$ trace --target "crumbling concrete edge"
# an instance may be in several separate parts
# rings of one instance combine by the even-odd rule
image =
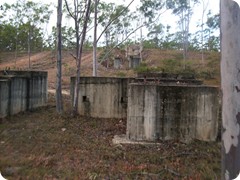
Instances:
[[[124,134],[120,135],[115,135],[112,141],[114,145],[115,143],[115,145],[122,144],[131,144],[135,145],[133,144],[140,145],[158,145],[162,144],[158,142],[154,142],[140,141],[135,141],[128,139],[126,135]]]

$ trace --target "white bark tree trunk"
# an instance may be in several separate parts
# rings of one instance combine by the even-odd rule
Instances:
[[[240,171],[240,135],[239,137],[240,131],[240,11],[239,7],[235,1],[229,0],[221,0],[220,13],[221,11],[221,77],[222,101],[222,179],[235,179],[238,175]]]
[[[93,49],[93,76],[97,76],[97,5],[98,7],[99,0],[95,0],[94,11],[94,34]]]
[[[62,47],[62,35],[61,31],[62,13],[62,0],[58,0],[57,18],[57,74],[56,91],[56,109],[59,114],[61,114],[63,111],[62,93],[62,85],[61,81],[62,77],[62,51],[61,53]]]
[[[77,69],[75,85],[74,93],[73,104],[73,116],[77,115],[78,113],[78,104],[79,94],[80,86],[79,88],[80,80],[80,72],[81,64],[82,52],[83,46],[85,39],[87,27],[87,24],[90,16],[91,0],[88,0],[86,10],[86,12],[84,16],[83,25],[81,40],[79,45],[77,61]]]

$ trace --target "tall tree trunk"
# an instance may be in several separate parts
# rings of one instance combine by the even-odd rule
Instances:
[[[201,24],[201,64],[204,65],[204,16],[208,6],[209,0],[208,0],[206,4],[205,5],[205,1],[203,0],[202,1],[202,9],[203,7],[202,11]]]
[[[236,2],[229,0],[221,0],[220,10],[221,14],[221,77],[222,101],[222,162],[222,178],[227,180],[234,179],[239,175],[240,169],[240,59],[239,61],[240,53],[240,11],[239,7]]]
[[[28,39],[28,54],[29,66],[29,70],[31,70],[31,25],[29,22],[29,26]]]
[[[93,76],[97,76],[97,8],[99,0],[95,0],[94,11],[94,33],[93,48]]]
[[[90,14],[90,12],[91,0],[88,0],[87,4],[87,8],[86,12],[84,16],[84,20],[82,33],[81,40],[79,45],[78,54],[79,56],[77,58],[77,68],[76,77],[74,93],[73,106],[73,114],[74,116],[78,114],[78,104],[79,94],[80,86],[79,88],[80,78],[80,72],[81,64],[82,52],[83,46],[85,39],[87,27],[88,22]]]
[[[62,0],[58,0],[57,18],[57,74],[56,91],[56,107],[57,113],[62,114],[63,110],[62,93],[62,35],[61,31],[62,13]]]
[[[17,58],[18,46],[18,27],[16,28],[17,30],[16,37],[16,41],[15,54],[15,60],[14,65],[15,63],[15,69],[16,67]]]

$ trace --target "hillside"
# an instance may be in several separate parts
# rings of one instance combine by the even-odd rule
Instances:
[[[119,70],[113,68],[113,55],[110,59],[109,68],[105,68],[104,63],[98,65],[98,76],[129,77],[137,76],[137,72],[156,71],[176,73],[188,73],[195,74],[196,77],[203,80],[205,84],[214,85],[220,85],[220,75],[219,70],[220,54],[216,52],[208,52],[204,53],[204,64],[202,64],[201,59],[201,52],[189,52],[189,56],[187,61],[183,63],[181,51],[170,50],[148,49],[143,50],[143,61],[139,67],[134,70],[128,68],[128,63],[125,57],[124,51],[113,52],[116,54],[121,56],[123,60],[123,67]],[[56,73],[56,56],[54,52],[50,51],[43,51],[31,55],[31,64],[32,70],[41,70],[48,71],[48,80],[50,89],[55,89]],[[29,65],[29,59],[28,55],[24,54],[19,54],[15,62],[15,53],[0,53],[0,69],[16,69],[27,70]],[[70,77],[75,75],[76,67],[75,60],[71,54],[74,52],[68,51],[63,51],[63,67],[62,65],[63,72],[63,89],[69,89]],[[92,76],[92,51],[86,50],[83,53],[81,72],[82,76]],[[98,57],[102,58],[103,54],[99,53],[98,52]],[[183,70],[183,64],[185,64],[185,70]]]

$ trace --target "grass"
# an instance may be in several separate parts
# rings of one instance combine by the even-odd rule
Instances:
[[[207,142],[195,141],[189,144],[173,141],[166,141],[156,145],[113,145],[112,140],[114,135],[126,134],[126,119],[101,119],[81,117],[72,118],[67,112],[62,116],[56,115],[53,101],[51,101],[47,107],[41,108],[33,112],[22,113],[6,119],[0,124],[0,170],[3,176],[8,179],[220,179],[220,152],[221,146],[219,142]],[[69,104],[65,104],[67,108]]]

